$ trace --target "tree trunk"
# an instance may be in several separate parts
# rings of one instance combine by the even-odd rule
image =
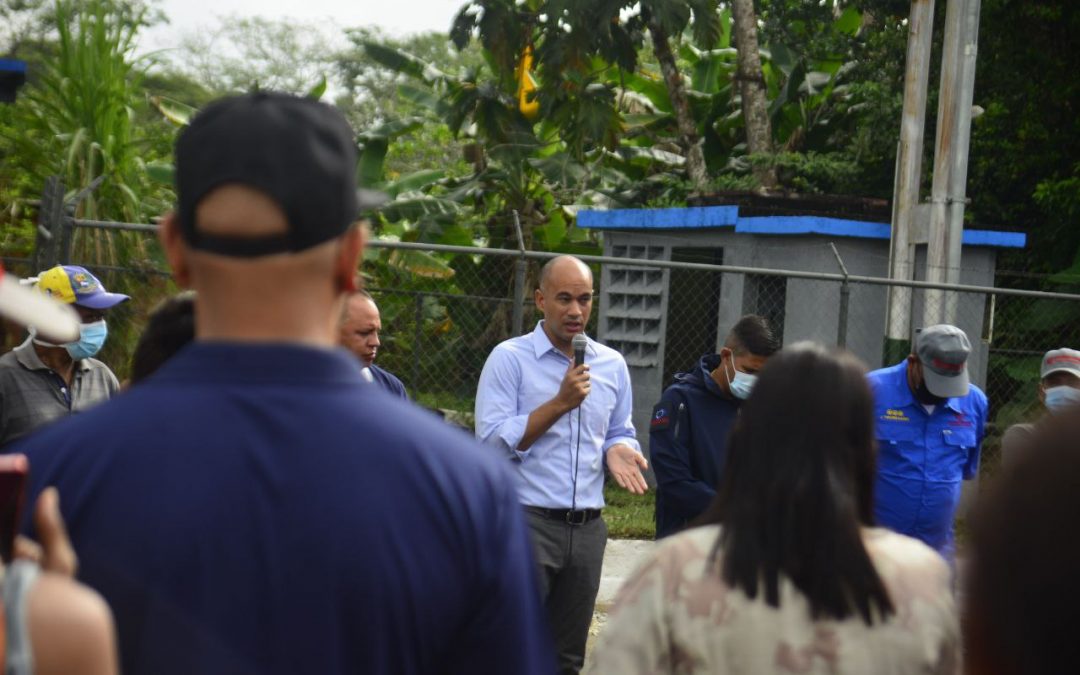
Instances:
[[[695,121],[691,115],[682,77],[678,69],[668,36],[662,27],[654,21],[649,21],[649,29],[656,56],[660,65],[665,84],[676,120],[681,140],[686,152],[686,171],[696,193],[705,193],[708,188],[708,178],[702,146],[702,140],[698,135]]]
[[[737,78],[741,96],[741,104],[747,138],[748,153],[754,155],[772,155],[772,134],[764,78],[759,53],[757,34],[757,20],[752,0],[733,0],[732,7],[737,56]],[[778,185],[775,167],[754,167],[754,175],[764,189],[775,189]]]

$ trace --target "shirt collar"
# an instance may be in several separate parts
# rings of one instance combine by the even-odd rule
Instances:
[[[563,354],[553,344],[543,328],[544,320],[539,320],[531,336],[535,357],[539,360],[542,356],[550,351],[553,351],[558,354]],[[586,335],[588,341],[586,349],[586,353],[595,357],[597,354],[594,341]]]
[[[33,337],[28,337],[22,344],[12,350],[15,355],[16,360],[24,367],[30,370],[53,370],[42,361],[37,353],[32,341]],[[84,371],[90,370],[91,366],[85,358],[73,361],[77,370]]]

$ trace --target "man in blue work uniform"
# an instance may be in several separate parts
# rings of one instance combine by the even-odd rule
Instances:
[[[179,135],[175,152],[178,210],[162,219],[161,243],[177,281],[197,291],[195,340],[129,393],[32,436],[13,449],[30,457],[33,494],[55,484],[80,562],[80,579],[103,594],[115,614],[123,672],[132,675],[351,673],[551,673],[555,670],[528,534],[509,470],[472,439],[363,380],[359,361],[336,345],[343,295],[352,289],[364,241],[357,213],[374,202],[356,192],[356,137],[341,113],[320,102],[284,94],[260,92],[219,100],[202,109]]]
[[[728,436],[742,401],[749,395],[757,373],[781,346],[766,318],[749,314],[741,318],[731,329],[720,352],[702,356],[695,370],[675,375],[675,383],[666,389],[654,409],[650,424],[650,456],[657,482],[655,518],[657,539],[679,531],[702,513],[713,499],[726,461]]]
[[[977,473],[988,408],[987,398],[979,388],[969,384],[967,361],[971,347],[965,332],[954,326],[942,324],[924,328],[917,332],[914,353],[900,364],[870,372],[868,378],[874,394],[878,451],[878,478],[875,490],[875,517],[879,525],[922,540],[951,561],[954,555],[953,522],[961,491],[962,481],[972,479]]]

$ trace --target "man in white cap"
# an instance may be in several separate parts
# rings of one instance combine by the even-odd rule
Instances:
[[[965,332],[954,326],[942,324],[926,327],[917,332],[914,352],[899,364],[871,372],[868,377],[875,399],[876,434],[878,445],[878,477],[875,489],[875,516],[877,524],[921,540],[951,561],[954,555],[953,521],[960,496],[962,480],[971,480],[977,473],[988,410],[987,397],[978,387],[969,383],[967,361],[971,347]]]
[[[1080,405],[1080,351],[1067,348],[1059,348],[1048,352],[1044,355],[1040,370],[1039,399],[1049,414],[1056,414],[1068,408]],[[1009,426],[1002,438],[1002,459],[1005,464],[1011,464],[1022,451],[1035,430],[1035,424],[1022,423]]]
[[[105,316],[109,309],[129,299],[127,295],[108,292],[97,278],[83,267],[58,265],[39,274],[35,288],[40,292],[72,307],[77,314],[80,324],[74,339],[58,342],[36,323],[28,322],[31,335],[24,343],[0,358],[0,447],[51,422],[109,399],[119,388],[117,378],[104,363],[94,358],[105,342],[108,334]]]

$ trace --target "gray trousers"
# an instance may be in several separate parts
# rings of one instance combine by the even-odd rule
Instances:
[[[587,639],[599,587],[604,553],[607,539],[607,528],[602,516],[581,525],[573,525],[525,510],[531,532],[540,574],[541,595],[544,600],[557,652],[559,671],[562,675],[577,675],[583,666]]]

